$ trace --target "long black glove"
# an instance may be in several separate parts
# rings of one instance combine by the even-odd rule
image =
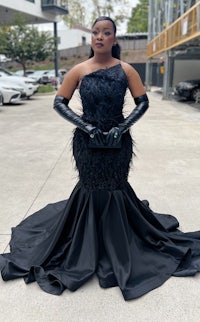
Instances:
[[[53,108],[63,117],[88,134],[95,142],[100,143],[101,143],[103,135],[102,131],[96,127],[84,121],[81,117],[71,110],[71,109],[68,105],[69,101],[68,99],[58,95],[55,96]]]
[[[133,124],[139,120],[149,107],[149,102],[148,98],[146,94],[145,94],[134,99],[135,103],[136,103],[136,107],[126,119],[116,127],[111,128],[107,135],[107,144],[110,145],[114,145],[118,143],[120,141],[122,134],[126,132]]]

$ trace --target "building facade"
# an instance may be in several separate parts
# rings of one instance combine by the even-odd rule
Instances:
[[[169,98],[176,82],[181,81],[185,74],[181,73],[186,64],[191,67],[187,69],[187,79],[196,78],[199,70],[200,44],[200,1],[196,0],[149,0],[149,14],[148,35],[147,54],[146,85],[147,89],[150,89],[152,76],[152,63],[156,61],[164,62],[164,73],[163,98]]]
[[[62,0],[19,0],[15,1],[11,0],[0,0],[0,25],[12,24],[15,19],[17,14],[23,14],[23,16],[28,23],[34,24],[52,22],[58,22],[60,19],[60,15],[68,14],[68,9]]]
[[[54,35],[55,39],[57,39],[57,23],[60,19],[60,16],[63,15],[68,14],[68,9],[65,1],[61,0],[19,0],[15,1],[11,0],[0,0],[0,25],[13,25],[18,14],[22,15],[25,20],[27,24],[38,24],[51,22],[53,23]],[[55,75],[58,76],[58,55],[57,42],[56,47],[54,54]]]

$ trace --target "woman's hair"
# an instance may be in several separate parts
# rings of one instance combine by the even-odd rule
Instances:
[[[105,16],[101,16],[97,18],[92,25],[92,29],[97,22],[107,20],[111,22],[113,26],[114,34],[116,35],[117,30],[115,22],[109,17]],[[113,44],[112,51],[112,56],[115,58],[120,59],[121,48],[120,47],[118,43],[114,45]],[[94,51],[91,46],[89,58],[93,57],[94,55]]]

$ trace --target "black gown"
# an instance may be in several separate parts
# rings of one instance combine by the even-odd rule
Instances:
[[[148,204],[138,199],[127,180],[133,153],[133,144],[130,133],[126,132],[122,138],[122,147],[118,149],[90,149],[88,145],[89,135],[76,128],[73,138],[73,153],[79,174],[79,180],[68,200],[61,201],[47,206],[22,221],[17,227],[13,228],[10,244],[11,252],[0,255],[0,267],[3,280],[8,280],[23,277],[26,283],[36,281],[43,290],[52,294],[59,295],[66,289],[75,291],[96,273],[100,286],[104,288],[117,286],[121,289],[124,299],[128,300],[136,298],[163,284],[171,276],[191,276],[200,270],[200,232],[183,233],[178,228],[178,222],[174,216],[155,213],[149,208]],[[80,88],[80,92],[83,108],[83,118],[105,131],[116,125],[123,120],[122,112],[125,94],[127,89],[127,78],[120,64],[107,69],[101,69],[84,76]]]

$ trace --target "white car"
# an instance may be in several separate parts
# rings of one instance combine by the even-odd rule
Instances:
[[[0,93],[0,106],[4,105],[3,104],[3,96],[1,92]]]
[[[24,71],[22,70],[17,70],[16,73],[15,71],[13,75],[18,76],[24,76]],[[33,72],[34,74],[34,70],[31,70],[27,69],[25,73],[25,75],[27,78],[30,74],[30,77]]]
[[[34,71],[32,74],[28,75],[29,80],[30,79],[34,79],[38,84],[43,84],[45,85],[51,82],[47,74],[48,74],[48,70],[36,70],[38,71]]]
[[[0,78],[0,92],[2,93],[3,97],[3,102],[4,104],[9,103],[19,103],[23,97],[25,97],[24,87],[23,89],[23,87],[6,81],[1,79],[1,76]]]
[[[15,85],[20,87],[23,88],[23,95],[21,96],[28,98],[32,96],[35,93],[36,89],[32,84],[27,82],[27,84],[23,79],[19,79],[22,77],[6,76],[4,74],[0,72],[0,78],[1,82],[8,83],[11,85],[9,86],[15,86]]]
[[[0,84],[0,92],[2,96],[2,100],[0,105],[12,103],[13,104],[17,104],[21,102],[21,92],[15,89],[5,87]]]
[[[50,83],[53,85],[58,85],[62,84],[63,78],[62,74],[58,71],[58,75],[56,78],[55,74],[55,70],[49,70],[46,74],[49,78]]]
[[[0,79],[3,79],[4,81],[18,85],[21,87],[23,87],[27,98],[31,97],[34,93],[35,94],[38,90],[39,85],[37,84],[35,80],[28,77],[19,76],[15,76],[15,75],[1,68],[0,69]]]
[[[3,63],[10,61],[11,61],[11,59],[7,57],[3,54],[0,54],[0,62],[5,62]]]

